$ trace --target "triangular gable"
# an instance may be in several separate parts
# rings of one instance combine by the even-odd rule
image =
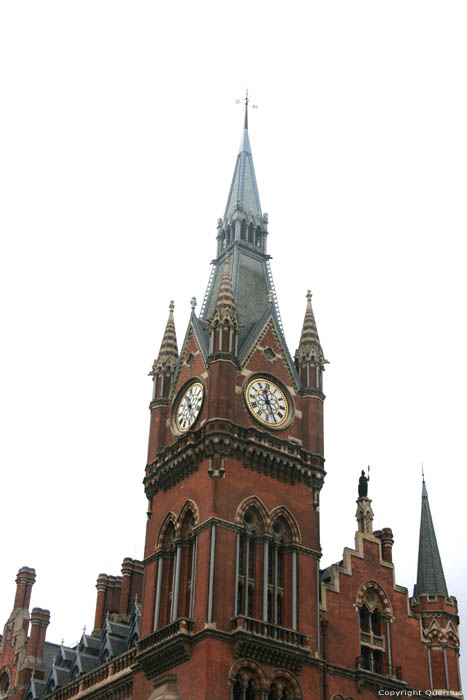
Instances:
[[[284,362],[285,367],[292,383],[296,390],[300,390],[301,386],[301,382],[279,326],[274,310],[269,307],[265,312],[257,324],[251,330],[239,351],[238,359],[241,367],[244,368],[248,363],[256,350],[258,345],[260,345],[268,331],[272,333],[277,348]]]

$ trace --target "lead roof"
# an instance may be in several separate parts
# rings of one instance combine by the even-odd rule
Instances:
[[[422,504],[419,543],[417,578],[417,582],[414,588],[414,596],[419,596],[422,594],[427,594],[431,596],[439,595],[448,596],[448,593],[431,513],[425,481],[423,481],[422,492]]]

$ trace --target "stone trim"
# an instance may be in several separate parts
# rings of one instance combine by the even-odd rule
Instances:
[[[253,427],[245,428],[222,419],[213,419],[194,431],[189,431],[158,455],[155,461],[147,465],[144,481],[146,496],[150,499],[160,490],[166,491],[198,470],[200,462],[216,454],[243,462],[244,467],[290,484],[302,483],[316,490],[320,490],[323,484],[325,474],[323,456],[304,450],[301,446],[284,439],[263,432]]]

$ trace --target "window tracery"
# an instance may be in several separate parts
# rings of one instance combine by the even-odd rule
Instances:
[[[363,591],[358,609],[360,648],[359,666],[374,673],[383,674],[392,672],[389,632],[389,618],[385,613],[385,604],[376,588],[368,587]]]

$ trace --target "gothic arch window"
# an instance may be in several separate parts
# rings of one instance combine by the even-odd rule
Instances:
[[[292,627],[297,613],[293,609],[294,602],[291,598],[292,584],[292,554],[290,547],[292,536],[290,525],[283,515],[279,515],[274,521],[272,527],[272,541],[268,543],[268,621],[281,626]]]
[[[254,244],[254,227],[253,223],[250,223],[248,227],[248,241],[250,244]]]
[[[159,620],[158,628],[170,623],[172,619],[173,593],[175,572],[175,557],[176,553],[175,544],[175,527],[172,520],[167,525],[163,536],[161,549],[162,551],[158,561],[158,564],[162,572],[160,587]]]
[[[226,232],[226,247],[230,244],[231,240],[231,228],[232,227],[228,226]]]
[[[245,220],[242,220],[241,222],[240,235],[241,240],[246,240],[247,230],[247,225]]]
[[[0,697],[3,697],[7,693],[10,686],[10,677],[7,668],[5,668],[1,670],[0,675]]]
[[[244,615],[255,618],[261,617],[261,588],[262,578],[261,555],[262,543],[261,539],[264,532],[264,522],[259,510],[252,504],[243,514],[243,528],[239,533],[237,539],[236,594],[236,615]]]
[[[368,587],[361,593],[358,608],[358,615],[360,646],[360,655],[358,661],[358,666],[375,673],[392,675],[393,670],[391,657],[389,631],[389,618],[386,614],[385,603],[377,589]]]
[[[176,617],[192,617],[194,582],[195,554],[195,540],[193,532],[196,523],[195,514],[189,507],[184,514],[182,519],[180,528],[181,550],[181,558],[179,580],[180,591],[179,602],[179,606]]]
[[[256,247],[261,247],[262,238],[261,234],[261,230],[258,226],[256,229],[255,236],[255,243]]]

